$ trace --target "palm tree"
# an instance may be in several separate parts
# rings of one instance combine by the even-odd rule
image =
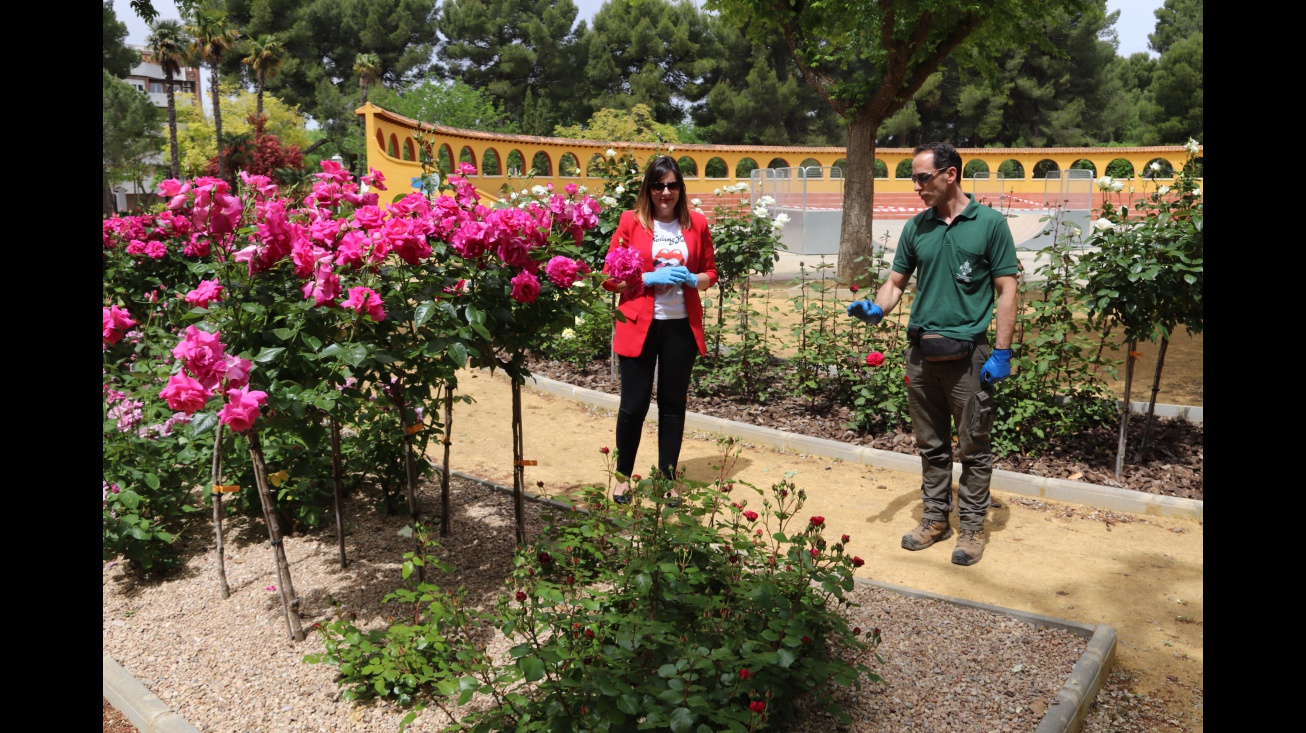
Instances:
[[[374,83],[380,78],[382,70],[380,57],[373,53],[362,53],[357,56],[353,69],[354,73],[359,75],[362,97],[362,104],[366,104],[369,85]]]
[[[234,47],[239,36],[239,32],[228,23],[225,12],[214,7],[197,9],[186,30],[193,38],[193,49],[196,55],[210,65],[211,75],[210,83],[213,105],[215,133],[219,155],[219,177],[226,179],[227,175],[223,152],[219,83],[219,66],[225,53]]]
[[[261,117],[263,113],[263,97],[265,85],[265,79],[276,74],[276,69],[283,62],[284,46],[275,35],[265,34],[255,38],[250,38],[247,47],[250,54],[242,59],[242,63],[249,67],[254,72],[257,92],[256,100],[256,116]]]
[[[147,43],[155,63],[159,65],[164,74],[171,159],[170,177],[177,180],[180,176],[180,162],[173,77],[191,63],[190,48],[191,42],[180,22],[176,20],[160,20],[151,26],[151,33],[147,39]]]

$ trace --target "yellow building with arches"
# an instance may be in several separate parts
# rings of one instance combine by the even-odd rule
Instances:
[[[552,183],[557,189],[572,182],[598,194],[605,179],[587,174],[591,161],[604,157],[609,150],[653,153],[667,148],[662,144],[603,141],[490,133],[448,127],[410,119],[368,103],[356,111],[365,121],[367,164],[384,174],[392,201],[411,192],[422,174],[418,146],[418,134],[428,139],[432,154],[456,166],[461,162],[471,163],[477,170],[466,177],[483,195],[496,199],[505,183],[518,190],[527,186]],[[1017,194],[1042,194],[1045,190],[1044,171],[1070,169],[1081,160],[1092,164],[1095,177],[1103,175],[1113,161],[1124,160],[1139,183],[1155,161],[1161,163],[1163,172],[1180,168],[1188,157],[1183,145],[1146,147],[959,148],[969,178],[977,171],[995,173],[1002,169],[1018,174],[1005,176],[1002,189]],[[833,184],[847,161],[844,147],[675,144],[669,152],[679,160],[685,178],[699,183],[693,188],[703,191],[749,181],[750,171],[756,168],[819,167],[824,170],[808,178],[810,185]],[[876,192],[909,193],[913,191],[910,175],[911,148],[876,148]],[[1147,176],[1161,185],[1171,177]]]

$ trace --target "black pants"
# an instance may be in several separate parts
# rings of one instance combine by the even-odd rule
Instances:
[[[650,405],[655,369],[657,373],[658,431],[658,467],[667,478],[672,478],[677,468],[683,436],[688,391],[693,364],[699,350],[687,319],[653,320],[639,357],[620,357],[621,390],[616,428],[617,472],[629,477],[634,471],[644,421]]]

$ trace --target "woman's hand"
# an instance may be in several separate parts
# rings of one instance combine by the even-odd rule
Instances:
[[[619,294],[628,289],[629,285],[627,282],[609,278],[602,283],[601,287],[607,291]]]

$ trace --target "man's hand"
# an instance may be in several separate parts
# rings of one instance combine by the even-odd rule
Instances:
[[[997,382],[1010,376],[1011,368],[1012,349],[995,349],[981,368],[981,385],[986,385]]]
[[[880,306],[869,300],[856,300],[847,307],[847,314],[872,325],[878,324],[884,316],[883,311]]]

